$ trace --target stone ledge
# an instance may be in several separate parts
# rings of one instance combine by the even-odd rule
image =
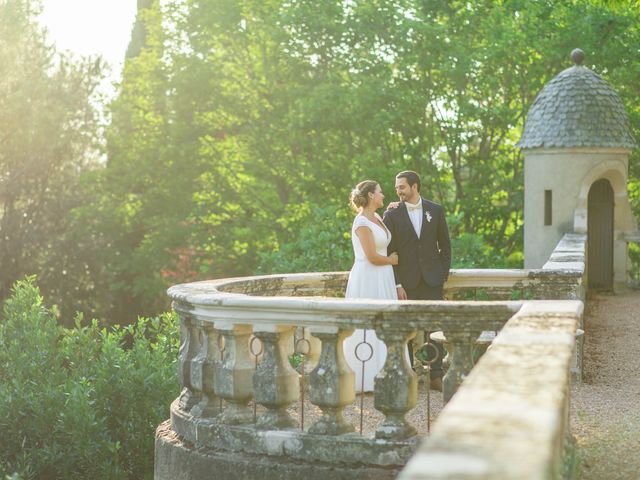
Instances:
[[[580,272],[580,276],[585,269],[585,265],[584,261],[566,261],[562,260],[558,261],[549,260],[542,266],[543,270],[563,270],[567,271]]]
[[[403,441],[394,441],[364,437],[354,433],[335,436],[312,434],[291,429],[285,430],[263,430],[247,425],[227,425],[208,419],[196,418],[178,408],[178,401],[174,401],[171,406],[171,426],[174,432],[189,442],[199,446],[232,453],[242,452],[252,454],[321,462],[336,464],[356,464],[380,467],[402,467],[415,452],[421,439],[417,437]]]
[[[173,480],[216,479],[235,480],[258,479],[299,480],[356,480],[363,479],[390,480],[396,478],[401,467],[374,467],[361,465],[329,464],[310,460],[304,461],[296,461],[282,457],[277,457],[216,450],[217,449],[198,448],[180,438],[171,428],[170,421],[165,421],[156,429],[155,451],[154,480]]]
[[[575,345],[575,333],[584,306],[578,301],[528,302],[506,325],[447,406],[443,410],[433,426],[432,434],[419,449],[398,478],[402,480],[469,479],[525,479],[558,478],[564,468],[562,456],[567,454],[569,377]],[[449,463],[453,459],[457,459],[455,464]]]

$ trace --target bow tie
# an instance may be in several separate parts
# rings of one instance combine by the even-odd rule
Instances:
[[[409,212],[422,209],[422,205],[420,201],[416,204],[412,204],[405,202],[406,207]]]

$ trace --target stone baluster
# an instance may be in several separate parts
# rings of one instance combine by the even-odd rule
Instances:
[[[445,331],[443,332],[447,342],[450,346],[449,353],[450,360],[448,369],[443,380],[443,398],[444,402],[448,402],[455,393],[466,377],[470,372],[474,365],[473,354],[475,343],[481,332],[480,330],[455,331]]]
[[[220,413],[220,404],[219,399],[214,392],[214,380],[217,366],[220,359],[220,351],[218,343],[219,334],[215,332],[213,323],[205,321],[198,322],[202,339],[200,343],[200,351],[192,363],[191,370],[191,382],[194,387],[202,392],[202,400],[190,410],[191,415],[198,417],[214,417]]]
[[[200,401],[202,396],[200,391],[193,386],[191,382],[191,370],[193,361],[199,353],[199,334],[194,317],[189,314],[184,312],[180,312],[180,344],[178,357],[179,361],[178,374],[180,384],[182,388],[179,398],[179,407],[183,410],[188,411]]]
[[[310,433],[329,435],[338,435],[355,431],[354,427],[343,418],[343,409],[355,400],[355,375],[348,365],[344,357],[343,344],[344,340],[353,333],[353,329],[346,330],[335,327],[315,327],[310,330],[321,342],[321,351],[318,363],[310,375],[310,401],[321,409],[323,413],[322,417],[308,429]]]
[[[383,368],[376,377],[374,386],[375,392],[374,407],[385,415],[385,419],[375,434],[376,438],[399,440],[410,437],[416,434],[416,429],[406,421],[405,416],[408,411],[415,407],[417,400],[417,378],[406,359],[405,353],[408,340],[415,336],[416,332],[393,328],[375,332],[385,342],[387,350],[387,357]]]
[[[214,390],[216,395],[226,400],[227,404],[225,409],[218,418],[220,422],[227,424],[238,424],[249,423],[253,421],[253,413],[247,405],[253,395],[253,375],[255,370],[254,363],[249,353],[249,339],[251,335],[251,325],[240,325],[223,322],[216,322],[216,329],[224,339],[224,348],[221,360],[217,367],[214,378]]]
[[[267,411],[257,419],[257,426],[265,428],[287,428],[297,426],[297,421],[291,417],[286,410],[288,406],[299,398],[299,374],[290,366],[289,355],[293,353],[293,344],[292,340],[295,327],[285,326],[265,325],[254,331],[254,335],[263,343],[263,356],[253,378],[254,393],[256,402],[266,407]]]

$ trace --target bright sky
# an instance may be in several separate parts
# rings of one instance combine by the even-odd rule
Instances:
[[[42,23],[49,31],[50,38],[57,46],[59,50],[67,50],[80,55],[90,55],[101,54],[109,64],[112,70],[111,81],[119,78],[126,50],[135,18],[137,0],[42,0],[44,10],[40,18]]]

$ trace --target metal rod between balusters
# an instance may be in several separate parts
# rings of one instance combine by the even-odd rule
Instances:
[[[302,355],[301,371],[300,380],[301,416],[301,430],[304,431],[304,408],[305,382],[306,362],[306,358],[309,353],[310,355],[311,346],[310,341],[303,337],[297,340],[294,344],[294,355]],[[303,345],[307,348],[303,350],[299,345]]]
[[[222,366],[224,352],[226,348],[226,346],[224,343],[224,338],[222,334],[218,333],[218,340],[217,338],[218,347],[220,351],[220,363]],[[222,396],[220,396],[219,401],[219,409],[220,413],[222,412],[223,408],[223,400]]]
[[[262,342],[259,338],[254,336],[251,340],[249,346],[250,352],[254,355],[255,367],[256,372],[258,368],[258,358],[260,354],[262,354],[264,348]],[[253,399],[253,423],[255,424],[257,420],[257,403],[255,397],[255,393]],[[254,348],[255,341],[258,341],[260,345],[260,350],[256,352]]]
[[[301,431],[304,431],[304,401],[305,387],[304,389],[305,383],[305,370],[306,358],[303,354],[302,367],[302,371],[300,384],[301,394]]]

